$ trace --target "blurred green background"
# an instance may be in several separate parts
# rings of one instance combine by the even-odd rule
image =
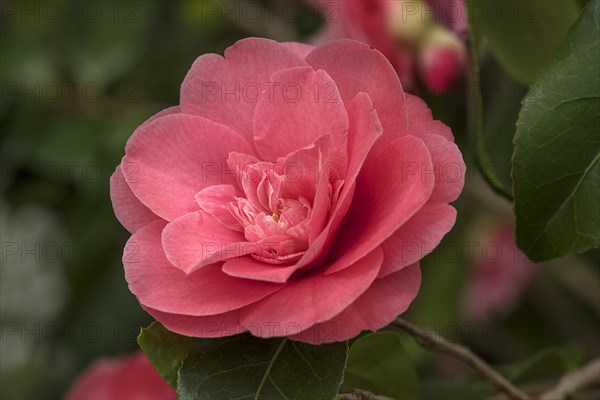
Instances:
[[[7,1],[1,1],[0,46],[1,103],[0,108],[0,148],[1,322],[0,397],[6,399],[60,398],[74,377],[96,358],[135,350],[138,329],[151,321],[127,289],[121,263],[121,251],[129,235],[114,217],[109,197],[109,178],[121,158],[126,140],[136,127],[154,113],[178,103],[180,83],[196,57],[207,52],[220,52],[240,38],[260,35],[278,40],[309,40],[323,24],[322,16],[301,2],[227,1]],[[542,350],[541,361],[529,374],[548,379],[600,353],[598,334],[600,305],[597,252],[533,267],[531,280],[515,297],[514,305],[486,321],[470,321],[463,308],[465,289],[470,284],[473,268],[482,261],[482,249],[498,229],[510,228],[511,205],[489,189],[474,169],[470,167],[465,192],[456,204],[460,214],[455,229],[423,264],[423,289],[406,317],[417,323],[427,324],[454,340],[469,344],[492,363],[513,365],[512,374],[524,369],[522,361]],[[466,398],[471,392],[476,399],[482,384],[472,379],[465,368],[445,358],[432,357],[407,341],[408,350],[417,362],[423,398],[435,398],[441,393]],[[472,146],[468,143],[464,89],[458,88],[443,98],[422,93],[434,110],[434,115],[450,124],[470,166]],[[484,63],[484,77],[491,82],[505,82],[511,95],[489,101],[489,120],[499,131],[512,129],[511,119],[525,90],[507,78],[492,59]]]

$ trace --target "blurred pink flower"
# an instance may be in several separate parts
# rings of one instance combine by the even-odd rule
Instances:
[[[382,53],[354,40],[337,40],[316,48],[298,43],[282,43],[249,37],[226,49],[224,58],[214,53],[198,57],[182,84],[180,106],[163,111],[140,126],[127,143],[124,158],[111,179],[111,195],[116,216],[133,234],[126,246],[123,261],[129,287],[146,310],[170,330],[189,336],[216,337],[247,331],[258,337],[286,336],[312,343],[347,340],[364,330],[379,330],[408,308],[420,286],[419,260],[426,254],[404,254],[405,243],[418,243],[431,250],[454,225],[455,209],[449,205],[463,190],[465,166],[449,128],[434,119],[422,100],[404,93],[395,71]]]
[[[384,0],[366,0],[354,1],[338,0],[332,1],[318,0],[314,2],[329,18],[322,33],[316,39],[316,44],[322,44],[329,40],[347,38],[360,41],[369,45],[382,52],[398,73],[405,88],[412,87],[414,79],[414,68],[413,55],[409,45],[399,45],[387,27],[392,4]]]
[[[489,320],[507,313],[512,309],[531,280],[535,272],[535,265],[516,247],[513,234],[513,226],[509,225],[495,232],[487,246],[488,251],[483,254],[482,260],[475,264],[474,268],[463,297],[463,311],[465,318],[483,321]]]
[[[463,41],[453,32],[445,28],[442,24],[459,28],[458,15],[463,16],[464,6],[460,1],[453,5],[433,2],[434,8],[424,0],[318,0],[313,1],[323,12],[327,20],[323,32],[315,39],[316,43],[323,43],[330,39],[349,38],[363,42],[381,51],[395,68],[406,90],[413,92],[417,90],[415,80],[417,74],[428,90],[438,94],[446,93],[461,77],[465,63],[466,48]]]
[[[115,358],[104,358],[95,362],[78,377],[66,394],[65,400],[176,400],[176,392],[162,379],[142,352],[137,352],[132,354]]]

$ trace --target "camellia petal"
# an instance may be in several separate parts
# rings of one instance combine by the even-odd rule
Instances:
[[[378,248],[343,271],[326,276],[322,271],[316,271],[302,278],[286,284],[284,288],[247,308],[241,310],[240,321],[243,326],[254,335],[262,337],[283,336],[298,333],[316,323],[327,321],[348,306],[367,290],[377,275],[383,260],[383,251]]]
[[[403,134],[407,133],[408,120],[406,106],[406,98],[399,79],[395,71],[387,59],[378,51],[362,43],[351,40],[343,39],[329,42],[308,54],[306,61],[316,69],[324,69],[333,79],[337,85],[343,101],[348,105],[358,93],[364,92],[369,95],[378,114],[384,133],[377,146],[383,146]]]
[[[379,276],[381,278],[400,270],[420,260],[432,251],[439,243],[445,234],[451,229],[455,222],[456,218],[456,210],[450,205],[443,203],[436,204],[425,204],[420,210],[381,245],[384,251],[385,257]]]
[[[307,65],[305,61],[297,55],[296,51],[286,46],[268,39],[248,38],[239,41],[225,51],[224,57],[214,54],[201,55],[193,64],[182,85],[181,92],[181,108],[184,113],[199,115],[229,126],[239,132],[251,143],[253,137],[252,122],[255,106],[263,91],[269,88],[272,74],[283,69]]]
[[[126,245],[123,260],[125,271],[125,277],[131,290],[142,305],[162,312],[195,316],[205,316],[221,314],[249,305],[281,289],[282,285],[247,280],[234,278],[223,273],[219,264],[204,267],[189,276],[177,268],[171,265],[165,256],[161,244],[161,233],[165,225],[164,221],[156,221],[135,232]]]
[[[408,122],[408,127],[406,131],[408,134],[419,137],[426,134],[436,134],[441,136],[454,143],[454,138],[449,127],[444,124],[440,121],[434,120],[430,109],[424,101],[414,95],[406,94],[406,113],[411,116]]]
[[[368,94],[361,92],[353,99],[348,108],[349,119],[350,123],[348,138],[348,167],[342,191],[336,203],[334,212],[325,228],[311,243],[311,247],[298,263],[300,267],[312,264],[327,256],[325,249],[331,248],[339,227],[352,201],[356,179],[373,145],[380,137],[383,131],[375,110]]]
[[[253,121],[254,125],[254,140],[258,153],[268,160],[274,160],[313,143],[317,138],[327,134],[331,135],[334,143],[338,148],[345,148],[348,120],[347,112],[341,99],[336,85],[326,72],[322,70],[316,71],[309,67],[303,67],[284,70],[274,74],[271,80],[273,84],[273,93],[261,97],[257,103]]]
[[[292,337],[293,339],[315,344],[340,341],[351,339],[365,330],[375,331],[386,326],[396,317],[406,311],[416,296],[420,287],[421,277],[419,264],[415,263],[382,279],[376,279],[366,292],[340,313],[333,318],[323,323],[314,325],[310,328]]]
[[[223,271],[229,275],[235,277],[268,282],[281,283],[285,283],[297,269],[296,265],[286,266],[275,266],[271,264],[259,261],[251,257],[247,256],[228,260],[223,264]]]
[[[133,233],[149,223],[159,219],[161,219],[143,204],[140,201],[132,192],[126,180],[120,165],[119,164],[110,179],[110,194],[114,212],[119,221],[129,232]]]
[[[242,231],[243,230],[239,223],[231,214],[229,207],[229,203],[233,201],[235,197],[240,195],[239,191],[232,185],[212,185],[201,190],[195,197],[196,200],[201,209],[229,229]]]
[[[173,332],[192,337],[211,338],[230,336],[241,333],[245,331],[239,323],[239,318],[240,310],[235,310],[220,314],[207,316],[193,316],[176,313],[168,313],[160,311],[147,307],[143,307],[145,311],[159,321],[169,330]]]
[[[165,227],[162,233],[162,244],[168,260],[175,266],[187,274],[191,273],[204,266],[224,261],[228,258],[236,258],[244,255],[253,250],[241,232],[227,228],[216,219],[204,211],[194,211],[174,220]]]
[[[340,234],[339,240],[340,244],[336,250],[337,259],[327,270],[328,275],[346,268],[378,246],[416,213],[429,199],[434,188],[435,178],[426,172],[432,170],[432,164],[428,149],[420,139],[410,136],[405,136],[396,140],[369,158],[357,180],[357,186],[352,204],[348,212],[346,225]]]
[[[296,42],[281,42],[283,43],[280,43],[303,59],[313,50],[315,49],[315,46],[310,45],[308,44]]]
[[[433,192],[429,202],[452,202],[456,200],[463,190],[466,172],[466,166],[463,160],[461,153],[456,144],[439,135],[433,134],[426,134],[419,137],[425,144],[429,150],[432,159],[433,169],[435,176],[435,184]]]
[[[157,119],[138,128],[128,142],[122,165],[135,170],[125,175],[127,182],[138,199],[159,216],[167,220],[172,220],[188,212],[200,209],[194,198],[200,190],[211,185],[224,183],[222,174],[230,151],[252,152],[248,143],[239,135],[227,127],[201,117],[182,114],[172,114]]]

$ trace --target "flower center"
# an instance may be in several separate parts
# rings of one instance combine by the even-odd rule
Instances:
[[[242,226],[247,240],[257,245],[258,251],[253,253],[253,257],[262,261],[274,264],[290,264],[299,259],[308,246],[308,219],[311,213],[312,206],[308,199],[301,196],[292,196],[287,193],[286,188],[295,183],[287,180],[278,164],[266,162],[260,162],[246,166],[240,174],[240,178],[245,197],[237,197],[229,205],[230,212]]]

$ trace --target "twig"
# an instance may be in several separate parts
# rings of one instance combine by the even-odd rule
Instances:
[[[338,400],[394,400],[394,399],[380,395],[376,395],[370,392],[363,390],[358,389],[354,389],[349,392],[341,393],[338,396]]]
[[[528,394],[531,397],[535,399],[539,399],[539,396],[555,384],[555,382],[545,381],[529,383],[519,386],[521,390]],[[511,400],[505,393],[501,392],[486,398],[488,400]]]
[[[497,388],[508,395],[511,399],[518,400],[532,400],[528,395],[515,386],[475,354],[468,348],[462,345],[449,342],[436,332],[428,329],[423,329],[401,318],[397,318],[392,324],[413,336],[419,345],[429,350],[449,355],[462,361],[477,371],[485,378]]]
[[[600,358],[597,358],[580,369],[564,376],[555,387],[543,394],[540,398],[542,400],[563,400],[568,398],[568,396],[575,393],[581,389],[585,388],[594,384],[600,384]]]

